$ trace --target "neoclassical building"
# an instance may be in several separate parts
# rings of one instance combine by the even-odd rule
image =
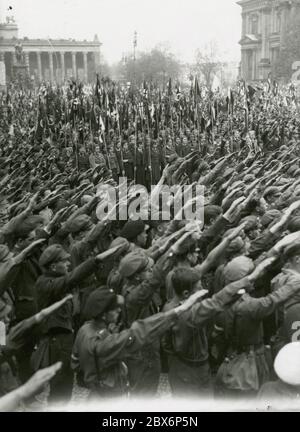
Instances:
[[[93,41],[79,41],[72,39],[65,40],[61,39],[31,39],[27,38],[19,39],[18,34],[18,28],[17,24],[12,17],[7,17],[6,23],[0,24],[0,75],[2,75],[2,83],[5,74],[6,82],[8,82],[12,79],[14,67],[17,61],[15,48],[17,44],[22,46],[25,62],[29,76],[37,81],[43,80],[60,83],[67,78],[72,77],[85,82],[91,82],[95,80],[95,74],[98,70],[100,65],[100,49],[101,45],[96,34]]]
[[[242,37],[240,42],[241,48],[241,75],[246,81],[266,79],[272,70],[272,66],[278,57],[280,51],[284,45],[286,36],[292,17],[300,13],[300,0],[241,0],[237,3],[242,7]]]

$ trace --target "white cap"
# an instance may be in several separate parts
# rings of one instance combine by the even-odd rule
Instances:
[[[290,385],[296,386],[300,385],[300,342],[293,342],[286,345],[280,350],[275,359],[274,364],[274,369],[278,377],[284,382]]]

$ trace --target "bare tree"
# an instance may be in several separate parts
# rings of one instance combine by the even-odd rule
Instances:
[[[144,81],[152,81],[161,85],[166,84],[169,78],[175,80],[179,78],[181,70],[181,63],[165,44],[160,44],[152,49],[151,51],[145,52],[138,52],[136,59],[135,61],[130,55],[123,56],[123,59],[115,68],[117,76],[123,77],[127,81],[135,82],[140,85]]]
[[[194,72],[202,77],[204,82],[206,86],[210,89],[212,85],[214,77],[218,71],[222,68],[222,64],[219,58],[218,48],[216,42],[212,41],[205,45],[203,49],[198,49],[196,52],[196,63],[194,68]]]

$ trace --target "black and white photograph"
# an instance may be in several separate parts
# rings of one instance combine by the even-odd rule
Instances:
[[[300,0],[0,0],[0,413],[107,413],[99,429],[136,429],[143,426],[200,429],[198,412],[300,412]],[[131,413],[148,413],[144,423]],[[116,413],[129,413],[120,419]]]

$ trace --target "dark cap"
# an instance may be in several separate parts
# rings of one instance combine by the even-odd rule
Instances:
[[[201,172],[209,169],[210,167],[208,163],[204,161],[201,161],[199,164],[198,168],[198,172],[202,173]]]
[[[242,223],[246,222],[246,226],[244,227],[244,231],[247,232],[251,230],[256,229],[258,225],[258,220],[257,216],[253,215],[249,215],[249,216],[244,217],[241,222]]]
[[[266,227],[272,222],[276,219],[277,219],[281,216],[281,212],[279,210],[275,209],[270,209],[272,210],[268,210],[261,218],[261,221],[260,221],[263,227]]]
[[[291,232],[293,233],[294,232],[300,231],[300,216],[295,216],[291,218],[287,225],[287,229]]]
[[[38,215],[31,215],[18,225],[14,232],[17,237],[26,237],[31,231],[35,230],[38,226],[44,222],[42,217]]]
[[[129,277],[140,271],[141,271],[146,268],[148,264],[152,261],[143,251],[139,249],[129,253],[122,259],[119,265],[119,269],[118,269],[120,273],[123,277]]]
[[[280,191],[277,187],[273,186],[266,188],[265,193],[264,191],[263,197],[265,197],[275,195],[279,193],[280,193]]]
[[[224,267],[224,271],[223,271],[225,283],[226,284],[239,280],[246,276],[253,271],[255,267],[253,261],[249,258],[245,256],[241,255],[233,259]]]
[[[111,243],[109,247],[109,249],[113,248],[117,246],[123,246],[120,250],[115,253],[114,256],[115,258],[123,254],[125,253],[123,252],[128,252],[130,249],[130,243],[125,238],[121,237],[116,237]]]
[[[122,304],[122,296],[117,296],[113,290],[106,287],[100,287],[93,291],[89,296],[86,303],[84,310],[84,316],[86,320],[90,320],[100,316],[106,311],[112,309],[117,306]]]
[[[244,184],[245,183],[249,183],[254,181],[255,180],[255,176],[252,174],[246,174],[243,179]]]
[[[139,234],[143,233],[145,229],[147,226],[144,221],[139,219],[139,220],[132,221],[134,220],[128,220],[124,226],[121,231],[121,236],[130,241],[135,239]]]
[[[92,226],[91,218],[88,215],[84,214],[76,217],[69,222],[65,225],[65,230],[69,232],[70,233],[77,233],[81,231],[90,229]]]
[[[44,252],[42,254],[39,260],[39,264],[43,267],[47,267],[51,264],[59,261],[63,259],[70,258],[70,255],[65,251],[61,245],[57,244],[53,244],[46,248]]]
[[[300,242],[296,243],[294,243],[290,245],[289,245],[285,248],[283,252],[284,258],[288,260],[289,259],[295,256],[300,256]]]
[[[201,279],[198,272],[192,268],[188,267],[182,267],[184,266],[175,268],[171,277],[172,284],[176,294],[180,295],[185,290],[191,291],[194,287],[196,283],[198,283]]]
[[[241,236],[240,238],[240,236],[237,237],[231,241],[226,250],[226,253],[229,254],[234,254],[238,253],[245,247],[245,243]],[[231,231],[230,229],[229,231]]]
[[[213,219],[217,217],[222,213],[222,209],[220,206],[212,205],[206,205],[204,208],[204,217],[205,223],[208,223],[211,218],[213,218]]]
[[[223,173],[223,178],[226,178],[232,175],[235,171],[233,168],[229,167],[227,169],[226,167],[224,174]]]
[[[296,164],[292,165],[287,171],[287,173],[289,176],[293,176],[295,173],[299,168],[300,167]]]

